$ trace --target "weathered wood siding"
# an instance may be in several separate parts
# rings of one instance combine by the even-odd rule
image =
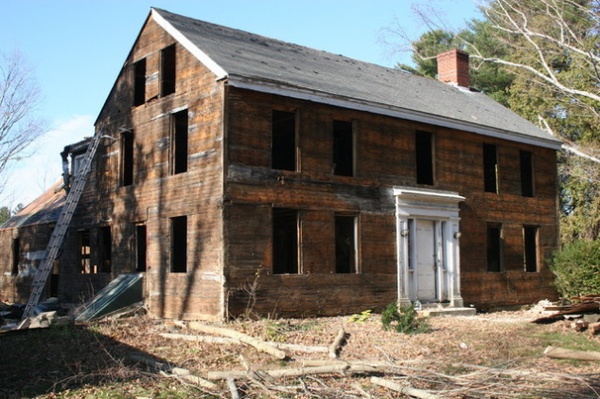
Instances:
[[[547,256],[558,244],[556,157],[554,151],[481,136],[469,133],[307,102],[230,88],[227,105],[227,174],[225,211],[226,267],[225,272],[228,295],[228,308],[231,315],[252,311],[262,314],[295,315],[333,315],[382,308],[396,298],[396,240],[394,199],[391,193],[393,186],[409,186],[454,191],[467,198],[460,208],[462,236],[461,240],[462,294],[466,304],[483,306],[525,303],[556,295],[551,285],[551,275],[545,264],[538,273],[523,272],[523,225],[539,226],[541,255]],[[298,275],[273,275],[271,207],[293,208],[300,211],[300,263]],[[273,109],[295,112],[298,120],[299,172],[270,169],[271,118]],[[335,274],[334,216],[336,212],[348,212],[358,216],[359,274]],[[356,133],[356,173],[354,177],[333,176],[332,171],[332,120],[353,121]],[[416,185],[415,133],[426,130],[434,134],[435,182],[433,186]],[[501,223],[503,227],[505,273],[488,273],[486,263],[486,227],[488,223]],[[500,188],[499,194],[484,193],[482,143],[497,144]],[[520,195],[519,150],[532,151],[535,161],[535,198],[526,198]]]
[[[99,227],[110,226],[112,238],[112,267],[110,279],[121,273],[136,273],[136,226],[142,224],[147,228],[147,269],[145,273],[145,296],[151,313],[159,317],[194,319],[220,319],[222,315],[222,219],[221,215],[222,183],[222,154],[223,86],[215,81],[214,75],[200,64],[182,45],[176,44],[176,92],[165,96],[160,96],[160,74],[161,50],[175,43],[174,39],[155,23],[151,19],[142,30],[97,120],[96,130],[114,139],[105,139],[99,149],[84,197],[78,207],[69,238],[70,253],[75,259],[78,255],[75,231],[89,228],[92,242],[92,258],[97,262],[98,256],[94,247]],[[171,115],[182,110],[188,111],[188,158],[187,172],[171,174]],[[123,186],[120,181],[122,150],[121,133],[133,131],[133,184]],[[146,101],[143,105],[133,106],[134,77],[134,63],[142,59],[146,59]],[[171,272],[171,242],[185,240],[186,256],[186,272]],[[173,237],[170,228],[170,219],[187,216],[187,237]],[[82,275],[65,267],[63,271],[74,287],[82,279]]]
[[[51,230],[48,224],[42,224],[38,225],[31,225],[0,230],[0,242],[4,243],[0,247],[0,301],[11,303],[24,303],[28,300],[31,289],[31,285],[35,271],[41,262]],[[19,253],[13,252],[13,243],[15,239],[19,239]],[[18,269],[16,274],[13,268],[14,261],[18,261]],[[47,292],[47,296],[51,295],[49,283]]]

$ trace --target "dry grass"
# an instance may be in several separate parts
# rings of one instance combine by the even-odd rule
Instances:
[[[239,392],[249,398],[327,398],[408,397],[373,384],[369,378],[374,375],[448,398],[600,398],[600,364],[588,362],[559,361],[542,357],[546,345],[569,347],[573,349],[600,350],[600,339],[585,333],[575,333],[560,322],[548,325],[537,325],[529,322],[538,316],[530,311],[490,313],[469,317],[446,317],[429,319],[432,329],[429,333],[409,335],[383,330],[380,315],[372,315],[364,322],[350,322],[348,317],[309,319],[238,321],[229,323],[226,327],[266,340],[309,346],[328,346],[342,327],[350,336],[339,358],[345,361],[385,362],[386,367],[373,372],[350,375],[336,373],[275,380],[259,370],[300,367],[312,361],[327,359],[327,354],[287,351],[289,360],[277,360],[246,345],[205,343],[166,339],[159,334],[166,332],[193,334],[191,330],[140,315],[114,320],[106,320],[79,327],[60,327],[0,335],[0,397],[77,398],[146,398],[233,397],[225,382],[217,382],[217,388],[203,388],[172,376],[168,378],[145,365],[130,360],[132,354],[149,356],[162,363],[188,369],[194,375],[206,378],[208,371],[252,369],[247,378],[235,380]]]

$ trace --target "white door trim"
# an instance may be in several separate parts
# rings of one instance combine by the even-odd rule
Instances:
[[[465,199],[457,193],[437,190],[396,187],[393,191],[396,205],[397,245],[397,291],[399,306],[409,306],[417,297],[415,288],[416,278],[411,267],[411,248],[416,248],[414,225],[416,220],[427,220],[434,221],[434,242],[437,254],[437,300],[449,300],[451,306],[462,307],[463,303],[460,292],[459,225],[459,203]]]

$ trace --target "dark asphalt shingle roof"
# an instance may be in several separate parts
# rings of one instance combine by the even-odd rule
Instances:
[[[215,62],[211,69],[221,78],[227,78],[233,86],[238,82],[250,82],[257,86],[279,87],[285,90],[309,93],[321,98],[344,100],[359,105],[368,105],[370,110],[403,114],[408,119],[417,120],[448,127],[456,127],[477,133],[507,136],[518,141],[522,140],[559,149],[560,142],[549,134],[481,93],[460,88],[429,78],[421,77],[396,69],[389,68],[310,48],[190,18],[159,9],[153,9],[152,16],[190,50],[200,50],[195,54],[206,63]]]

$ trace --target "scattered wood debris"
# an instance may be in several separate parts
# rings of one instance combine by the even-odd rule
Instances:
[[[566,349],[549,346],[544,350],[544,355],[549,358],[562,359],[582,360],[589,361],[600,361],[600,352],[592,351],[585,351]]]
[[[235,339],[239,341],[252,346],[259,350],[269,354],[280,360],[286,359],[287,355],[285,352],[266,342],[236,331],[227,328],[217,327],[197,322],[190,322],[189,325],[190,329],[210,334],[223,336]]]
[[[572,300],[579,301],[570,305],[558,307],[554,306],[545,308],[546,310],[550,309],[559,311],[548,316],[541,317],[534,320],[533,323],[542,324],[549,324],[570,317],[578,317],[584,314],[598,314],[600,318],[600,295],[589,295],[587,296],[572,298]]]
[[[340,328],[336,337],[333,342],[328,349],[330,358],[334,359],[338,358],[344,345],[345,345],[350,335],[346,333],[343,328]]]
[[[197,376],[192,375],[190,371],[184,368],[176,367],[155,360],[147,356],[132,354],[128,356],[132,361],[144,364],[157,371],[164,377],[172,377],[183,380],[198,386],[209,389],[217,389],[217,384]]]

